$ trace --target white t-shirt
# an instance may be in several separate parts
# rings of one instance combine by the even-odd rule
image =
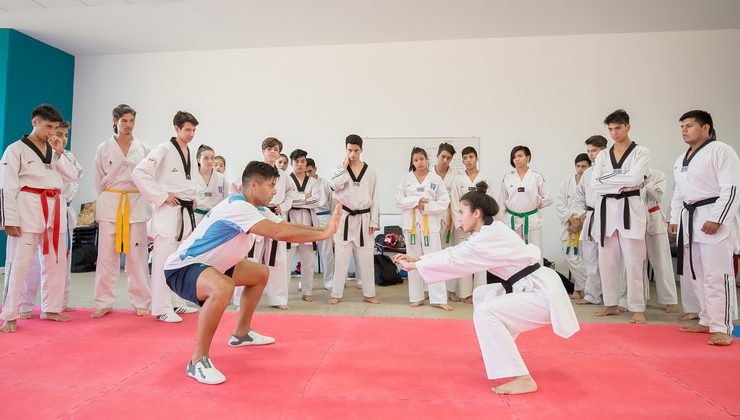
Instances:
[[[181,243],[176,251],[169,256],[165,264],[165,270],[172,270],[198,263],[205,264],[223,272],[234,266],[246,257],[254,241],[254,236],[249,233],[250,229],[257,223],[265,219],[258,209],[248,202],[242,194],[235,194],[227,198],[215,206],[206,216],[191,234]]]

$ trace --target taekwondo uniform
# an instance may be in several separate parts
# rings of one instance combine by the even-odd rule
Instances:
[[[196,225],[198,224],[208,212],[213,207],[229,196],[230,186],[224,175],[212,169],[212,173],[208,183],[206,183],[204,178],[201,176],[199,171],[194,171],[193,176],[196,181],[196,208],[194,209]]]
[[[447,211],[442,216],[441,220],[440,235],[441,245],[442,249],[455,245],[455,240],[454,236],[455,228],[452,217],[452,202],[450,201]],[[460,172],[450,167],[444,177],[442,178],[450,198],[452,201],[452,190],[454,187],[454,182],[456,177]],[[459,285],[459,279],[453,279],[446,282],[447,291],[456,294],[458,293]]]
[[[328,224],[331,217],[331,213],[336,205],[331,188],[328,181],[324,178],[318,177],[316,180],[319,185],[320,196],[316,211],[319,227],[324,227]],[[334,270],[334,245],[333,236],[332,236],[318,243],[323,273],[323,283],[326,290],[331,290]]]
[[[732,257],[736,246],[735,228],[740,200],[737,196],[738,183],[740,179],[740,161],[735,150],[731,146],[711,138],[688,156],[688,151],[677,158],[674,167],[676,186],[672,200],[671,224],[678,224],[678,274],[682,276],[681,282],[692,282],[700,307],[698,324],[709,327],[711,333],[723,332],[732,335],[733,322],[738,317]],[[700,230],[706,221],[722,224],[714,235],[708,235]]]
[[[422,182],[418,181],[415,172],[411,171],[402,178],[395,196],[396,206],[402,210],[401,219],[401,226],[404,232],[407,255],[416,257],[433,253],[441,249],[440,236],[441,219],[449,211],[450,199],[442,178],[430,170]],[[423,302],[425,283],[417,271],[408,272],[409,296],[409,302]],[[442,282],[428,285],[429,293],[430,304],[447,304],[447,287]],[[422,211],[418,206],[421,198],[429,199]]]
[[[61,194],[65,182],[75,181],[79,172],[65,150],[58,158],[49,143],[44,154],[27,136],[21,139],[8,146],[2,157],[0,204],[0,226],[16,226],[21,228],[21,237],[7,236],[7,244],[3,306],[0,318],[4,321],[12,321],[17,319],[23,285],[34,259],[38,259],[38,249],[40,246],[43,259],[41,273],[41,307],[43,312],[60,313],[64,305],[64,295],[67,267],[67,206]]]
[[[650,153],[647,148],[633,142],[627,149],[618,163],[612,147],[599,153],[593,167],[592,189],[600,196],[594,212],[595,222],[593,228],[600,241],[599,258],[599,267],[602,283],[604,306],[618,306],[620,297],[620,280],[624,269],[626,275],[627,295],[627,308],[633,312],[645,312],[644,265],[646,257],[646,248],[645,239],[647,224],[647,208],[640,196],[650,160]]]
[[[574,213],[581,214],[586,213],[581,234],[579,237],[579,254],[581,254],[586,275],[586,281],[584,287],[584,299],[593,304],[600,304],[602,301],[601,279],[599,274],[598,243],[594,238],[593,225],[594,227],[594,210],[598,200],[598,196],[591,185],[593,176],[593,167],[589,167],[583,174],[580,182],[576,187],[576,197],[574,201]]]
[[[97,309],[112,308],[115,302],[115,295],[120,269],[120,253],[126,254],[126,273],[128,280],[128,290],[130,302],[135,309],[148,309],[151,303],[151,290],[148,275],[148,255],[147,224],[152,214],[151,205],[139,191],[132,177],[133,170],[149,153],[151,149],[149,145],[134,137],[125,156],[113,136],[98,147],[95,159],[95,186],[97,194],[96,207],[96,219],[98,223],[98,252],[95,278],[94,301]]]
[[[195,226],[194,209],[194,201],[196,197],[196,183],[193,178],[192,159],[193,155],[189,151],[187,160],[174,137],[169,141],[155,146],[146,157],[137,164],[132,173],[133,181],[143,196],[155,206],[151,226],[151,234],[154,238],[154,247],[152,253],[152,315],[156,316],[173,314],[175,308],[186,308],[186,302],[170,290],[165,281],[164,270],[165,261],[177,248],[183,239],[187,237]],[[181,202],[178,207],[165,202],[169,192]]]
[[[74,210],[70,205],[80,185],[75,181],[64,183],[61,196],[67,207],[65,215],[67,219],[66,244],[67,248],[67,269],[65,278],[64,301],[64,307],[69,306],[69,298],[71,283],[71,256],[72,234],[77,225],[77,216]],[[38,258],[33,259],[23,286],[19,308],[19,312],[29,312],[33,310],[36,297],[41,281],[41,265],[43,257],[41,253],[37,252]],[[77,180],[83,176],[83,169],[75,157],[71,152],[67,151],[65,154],[73,163],[78,172]]]
[[[579,183],[576,182],[575,175],[571,175],[562,184],[555,201],[555,208],[561,223],[562,232],[561,236],[562,248],[563,253],[570,272],[570,277],[574,284],[576,291],[584,291],[587,278],[586,268],[585,268],[580,246],[580,239],[582,232],[578,231],[574,233],[568,232],[568,223],[571,218],[579,216],[582,212],[577,210],[575,203],[576,199],[576,189]],[[583,183],[583,176],[579,182]]]
[[[667,185],[665,173],[648,167],[644,190],[647,212],[647,225],[646,244],[647,258],[655,274],[656,289],[659,304],[677,304],[676,280],[674,274],[671,254],[667,231],[667,223],[661,208],[661,202]],[[645,298],[647,302],[650,296],[649,277],[645,275]]]
[[[329,182],[334,194],[335,200],[342,205],[342,214],[338,230],[334,235],[335,251],[335,264],[331,298],[342,298],[346,281],[349,260],[353,251],[357,252],[355,262],[359,272],[357,276],[362,285],[362,292],[364,297],[371,298],[375,297],[374,261],[373,257],[374,239],[369,232],[369,228],[379,228],[379,215],[376,185],[377,177],[375,171],[364,162],[362,168],[357,175],[349,168],[339,167],[333,172]]]
[[[502,208],[500,217],[509,220],[511,228],[527,243],[532,243],[542,250],[543,245],[542,230],[543,219],[539,210],[552,204],[549,194],[546,188],[544,178],[539,172],[529,169],[522,180],[515,169],[506,174],[502,180],[499,203]]]
[[[499,221],[494,221],[491,225],[483,226],[480,231],[472,234],[468,240],[457,246],[448,248],[436,253],[423,256],[415,265],[425,282],[432,283],[466,275],[483,270],[505,280],[501,283],[494,283],[477,288],[473,293],[474,307],[473,320],[488,378],[493,379],[525,375],[529,373],[514,342],[520,333],[551,324],[554,333],[567,339],[580,329],[569,298],[557,273],[547,267],[540,267],[541,251],[532,244],[525,244],[509,226]]]
[[[316,179],[304,174],[304,181],[301,183],[294,174],[290,174],[289,181],[294,189],[294,198],[291,209],[287,213],[287,222],[315,227],[319,227],[319,223],[316,212],[321,195],[320,185]],[[289,247],[287,251],[288,271],[286,274],[290,279],[290,273],[296,252],[299,252],[301,264],[301,279],[300,283],[301,287],[302,295],[307,296],[312,295],[314,272],[315,253],[317,249],[317,244],[313,242],[299,244],[297,243],[288,243],[285,247]]]
[[[467,192],[476,191],[475,185],[480,182],[487,182],[489,194],[492,198],[493,187],[490,178],[479,171],[475,179],[471,181],[465,170],[461,170],[454,178],[452,182],[451,208],[452,218],[452,222],[455,227],[453,235],[455,245],[458,245],[465,241],[471,234],[465,233],[462,228],[459,210],[460,206],[460,200]],[[472,296],[475,288],[486,284],[486,275],[485,271],[481,271],[468,276],[461,277],[458,279],[458,298],[465,299]]]

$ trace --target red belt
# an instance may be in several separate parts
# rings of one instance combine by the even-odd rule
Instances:
[[[652,213],[660,210],[660,206],[658,205],[655,206],[649,209],[648,210],[649,213]]]
[[[58,249],[60,233],[60,200],[61,190],[57,189],[49,189],[35,188],[24,186],[21,191],[37,194],[40,196],[41,203],[44,219],[43,250],[43,254],[46,255],[49,253],[49,247],[48,236],[46,233],[46,225],[48,224],[49,212],[47,198],[55,198],[54,210],[53,241],[55,254],[58,261]]]

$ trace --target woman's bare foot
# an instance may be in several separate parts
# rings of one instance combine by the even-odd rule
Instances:
[[[686,313],[679,317],[679,320],[683,321],[687,321],[699,319],[699,317],[698,313]]]
[[[378,304],[381,302],[375,297],[363,297],[363,301],[369,303],[374,304]]]
[[[599,317],[604,316],[619,315],[621,312],[620,308],[616,306],[605,306],[602,310],[595,312],[594,315]]]
[[[646,324],[647,322],[646,318],[645,317],[644,312],[635,312],[631,318],[630,321],[631,324]]]
[[[2,327],[1,329],[0,327],[0,332],[5,333],[12,333],[16,332],[17,329],[16,324],[16,320],[12,320],[8,321],[5,321]]]
[[[273,308],[281,309],[282,310],[287,310],[291,308],[286,304],[287,305],[272,305]]]
[[[473,304],[473,301],[472,296],[470,296],[466,298],[462,301],[466,304]]]
[[[618,306],[619,310],[620,313],[624,313],[628,312],[628,309],[624,307],[620,306],[619,307]]]
[[[314,302],[315,300],[315,298],[311,295],[303,295],[302,298],[304,301],[309,302]]]
[[[446,311],[453,311],[454,309],[454,308],[447,304],[431,304],[432,307],[435,307],[440,308]]]
[[[32,317],[32,311],[27,311],[23,312],[20,312],[19,314],[19,318],[22,319],[31,319]]]
[[[358,290],[362,290],[362,286],[360,282],[357,282],[355,288]]]
[[[149,310],[144,308],[136,308],[135,311],[136,315],[139,316],[145,316],[149,314]]]
[[[409,306],[412,307],[418,307],[424,305],[424,301],[423,300],[421,301],[411,302]]]
[[[68,306],[64,306],[62,312],[72,312],[76,310],[76,308],[74,307]]]
[[[577,290],[574,290],[574,291],[570,296],[571,299],[581,299],[583,296],[582,292]]]
[[[328,304],[332,305],[336,305],[336,304],[340,303],[341,300],[338,298],[331,298],[328,300]]]
[[[44,320],[48,320],[60,322],[66,322],[70,321],[70,318],[66,316],[62,315],[58,313],[45,312],[41,312],[40,319]]]
[[[112,308],[102,308],[98,309],[94,312],[91,315],[92,318],[100,318],[112,312]]]
[[[677,313],[678,311],[678,305],[676,304],[666,304],[665,307],[665,313]]]
[[[709,333],[709,327],[698,324],[693,324],[689,325],[681,326],[680,331],[684,332],[697,333]]]
[[[714,333],[708,342],[708,344],[712,345],[723,346],[728,346],[732,344],[733,339],[730,335],[720,332],[716,332],[718,333]]]
[[[579,305],[589,305],[593,304],[593,303],[583,298],[582,298],[575,300],[575,303]]]
[[[536,392],[537,390],[537,385],[531,375],[525,375],[517,377],[506,383],[492,389],[492,391],[498,394],[509,395],[515,395]]]
[[[457,296],[456,292],[448,292],[448,300],[452,302],[459,302],[460,300],[461,299]]]

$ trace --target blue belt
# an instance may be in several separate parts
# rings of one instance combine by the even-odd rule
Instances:
[[[331,211],[327,210],[325,211],[321,211],[316,213],[317,216],[330,215],[331,213]]]

